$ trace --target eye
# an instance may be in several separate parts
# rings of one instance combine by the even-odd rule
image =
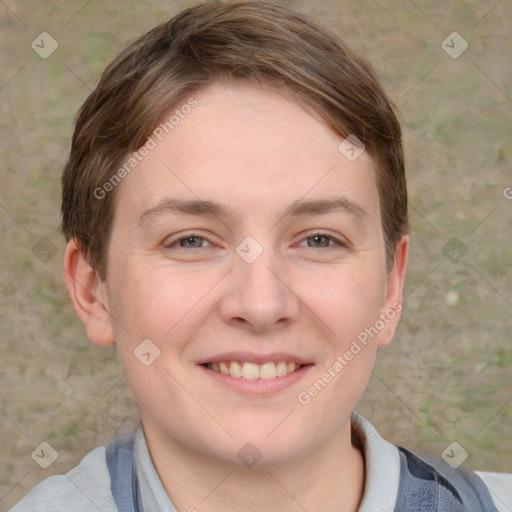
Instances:
[[[307,243],[307,247],[316,248],[326,248],[334,246],[345,246],[346,244],[331,236],[329,233],[321,231],[317,231],[310,233],[308,233],[306,237],[301,240]]]
[[[205,238],[195,234],[190,234],[188,235],[165,243],[164,246],[169,249],[178,246],[175,248],[186,248],[184,249],[193,248],[200,248],[205,247],[211,245]]]

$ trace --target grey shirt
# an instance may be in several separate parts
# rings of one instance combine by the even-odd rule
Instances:
[[[118,512],[110,488],[110,481],[105,456],[105,447],[98,447],[86,455],[78,466],[65,475],[49,477],[34,488],[28,495],[12,508],[10,512]],[[393,512],[397,498],[400,469],[398,448],[383,439],[369,422],[357,413],[352,414],[352,436],[362,450],[365,458],[366,482],[363,499],[358,512]],[[138,427],[135,438],[135,456],[143,506],[146,511],[178,512],[168,496],[156,471],[149,452],[142,427]],[[499,512],[512,512],[512,474],[476,472],[487,485]]]

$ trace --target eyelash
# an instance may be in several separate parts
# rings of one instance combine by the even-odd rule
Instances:
[[[326,249],[332,247],[338,246],[343,247],[347,247],[347,243],[341,241],[329,234],[328,232],[320,230],[315,230],[305,234],[305,235],[300,241],[302,242],[309,239],[317,237],[317,236],[327,238],[335,243],[324,247],[315,247],[321,249]],[[188,240],[190,238],[196,238],[208,241],[209,240],[205,237],[192,232],[169,243],[164,244],[165,249],[171,249],[177,244],[184,240]],[[190,249],[185,247],[179,247],[179,249]],[[196,249],[200,249],[204,247],[199,247]],[[307,247],[310,248],[316,248],[314,247]]]

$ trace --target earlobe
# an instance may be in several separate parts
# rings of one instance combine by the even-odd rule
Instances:
[[[401,315],[403,300],[403,292],[407,269],[409,246],[409,235],[404,235],[396,246],[393,265],[387,276],[386,289],[386,295],[382,304],[381,317],[383,316],[385,324],[384,328],[379,335],[378,347],[382,347],[390,343],[396,330]]]
[[[64,280],[74,306],[75,310],[82,321],[86,330],[88,338],[94,343],[101,346],[107,346],[115,343],[107,301],[103,283],[95,271],[86,260],[80,249],[78,241],[73,239],[69,241],[66,247],[64,261]]]

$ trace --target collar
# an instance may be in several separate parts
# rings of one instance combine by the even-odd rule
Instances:
[[[353,443],[360,448],[363,454],[365,463],[365,486],[363,498],[358,512],[394,512],[398,491],[400,472],[400,461],[397,447],[386,441],[381,437],[370,422],[360,415],[354,412],[351,417],[351,424]],[[135,435],[135,450],[134,454],[144,510],[164,510],[168,512],[178,512],[168,496],[153,464],[144,435],[142,424],[140,424]]]
[[[365,487],[363,497],[358,512],[393,512],[395,508],[398,492],[400,476],[400,461],[398,448],[381,437],[371,423],[360,415],[354,412],[351,417],[351,424],[353,443],[360,448],[363,454],[365,463]]]

